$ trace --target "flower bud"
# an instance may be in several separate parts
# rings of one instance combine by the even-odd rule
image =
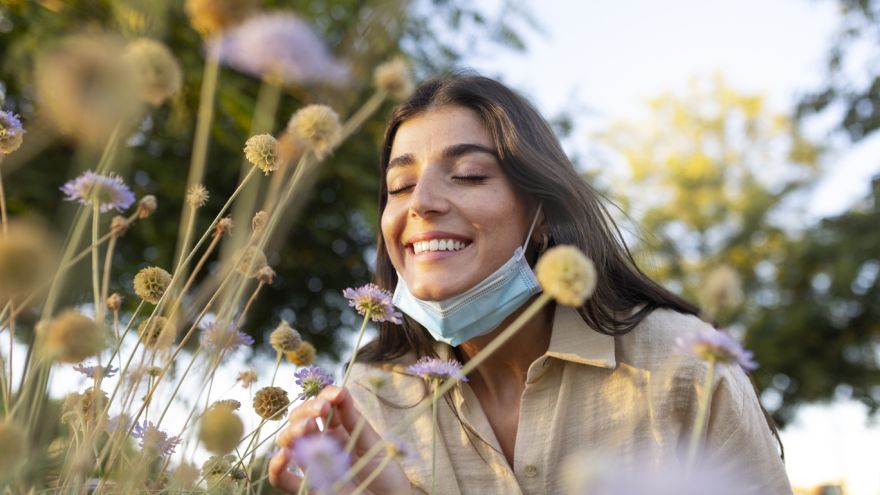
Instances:
[[[157,208],[157,201],[155,195],[144,195],[138,203],[136,213],[138,218],[143,219],[147,218],[153,214]]]
[[[112,312],[118,312],[122,305],[124,299],[121,295],[117,293],[113,293],[107,298],[106,303],[107,308]]]
[[[209,194],[206,188],[201,184],[195,184],[188,189],[186,196],[186,202],[193,208],[197,208],[205,205],[209,198]]]
[[[254,233],[261,233],[265,228],[265,227],[268,222],[269,216],[267,212],[261,210],[256,212],[252,219],[252,229]]]
[[[592,261],[583,254],[577,247],[569,245],[560,245],[547,250],[539,259],[535,267],[535,272],[539,282],[545,292],[553,297],[558,303],[568,306],[577,307],[582,306],[584,302],[593,292],[596,286],[596,271]]]
[[[256,278],[262,283],[267,285],[271,285],[274,281],[276,273],[272,268],[267,265],[261,268],[257,273]]]
[[[224,217],[218,221],[215,227],[214,232],[214,236],[221,236],[228,233],[232,230],[233,226],[233,222],[231,217]]]
[[[130,225],[126,217],[118,215],[114,216],[111,222],[111,231],[115,237],[120,237],[126,233]]]

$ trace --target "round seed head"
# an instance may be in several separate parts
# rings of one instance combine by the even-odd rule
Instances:
[[[277,352],[288,352],[295,351],[302,343],[301,335],[286,322],[282,320],[270,335],[270,343]]]
[[[399,55],[375,67],[373,78],[374,85],[378,90],[385,91],[394,98],[398,100],[403,100],[411,94],[414,88],[414,84],[409,72],[409,67],[405,59]]]
[[[596,271],[592,261],[583,254],[578,248],[568,245],[560,245],[547,250],[537,263],[535,269],[536,275],[544,291],[550,295],[559,303],[567,306],[578,307],[583,305],[585,300],[592,294],[596,286]]]
[[[255,394],[253,401],[253,406],[256,413],[261,417],[268,420],[279,420],[284,419],[290,401],[287,393],[284,389],[277,387],[264,387]]]
[[[44,349],[50,357],[62,362],[73,363],[78,363],[101,352],[105,343],[104,333],[95,321],[76,311],[68,309],[62,312],[49,323],[42,328],[45,332]]]
[[[119,311],[122,305],[124,299],[121,295],[117,293],[112,293],[107,299],[106,303],[107,307],[111,312],[115,312]]]
[[[155,40],[147,38],[140,38],[129,42],[125,49],[124,57],[131,67],[142,99],[157,107],[181,89],[183,76],[179,63],[169,49],[163,44]]]
[[[311,343],[303,341],[299,347],[295,351],[286,352],[286,357],[289,362],[298,366],[308,366],[314,363],[316,356],[316,349]]]
[[[309,105],[294,113],[288,125],[288,132],[292,133],[299,141],[306,143],[319,159],[325,157],[337,144],[340,138],[341,127],[337,113],[330,107],[323,105]]]
[[[38,285],[48,278],[55,266],[57,255],[56,244],[53,237],[47,229],[34,224],[13,220],[8,223],[8,235],[4,236],[0,235],[0,300],[4,303],[10,299],[22,299],[36,289]]]
[[[191,207],[196,208],[203,206],[206,204],[209,198],[209,193],[203,184],[195,184],[188,189],[186,196],[186,201]]]
[[[253,165],[258,168],[266,175],[278,169],[279,164],[278,157],[278,142],[271,134],[261,134],[253,136],[246,141],[244,151],[246,159]]]
[[[161,268],[157,267],[146,267],[139,271],[134,278],[134,287],[135,293],[145,301],[153,304],[157,304],[170,284],[172,277],[168,272]]]
[[[258,9],[260,4],[260,0],[186,0],[185,10],[194,29],[205,37],[215,35],[236,25]]]
[[[201,417],[199,431],[199,439],[208,451],[218,454],[225,454],[230,452],[239,444],[244,432],[244,426],[242,420],[228,407],[212,407]]]

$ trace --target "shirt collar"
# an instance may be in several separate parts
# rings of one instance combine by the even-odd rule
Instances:
[[[554,358],[582,364],[612,369],[616,366],[615,347],[615,341],[614,337],[597,332],[588,325],[574,308],[557,304],[550,344],[545,355]]]

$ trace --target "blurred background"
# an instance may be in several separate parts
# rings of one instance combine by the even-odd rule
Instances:
[[[781,428],[790,478],[804,494],[880,495],[880,428],[875,421],[880,398],[880,73],[880,2],[874,0],[606,1],[321,0],[265,1],[263,8],[292,10],[310,22],[351,72],[349,83],[333,87],[285,86],[273,129],[282,129],[292,111],[306,103],[327,103],[345,115],[369,95],[371,68],[394,53],[407,55],[418,79],[462,66],[497,78],[525,94],[552,123],[583,175],[620,207],[616,213],[646,271],[690,299],[700,302],[722,266],[741,283],[733,305],[718,315],[717,323],[742,338],[762,366],[753,374],[763,402]],[[189,25],[180,2],[151,0],[0,0],[0,84],[6,95],[5,108],[19,113],[28,131],[23,148],[3,163],[10,214],[45,217],[63,232],[76,207],[61,202],[58,186],[94,164],[96,157],[58,138],[41,120],[34,103],[33,76],[36,56],[67,33],[110,28],[128,37],[151,35],[170,45],[184,70],[184,90],[143,122],[125,144],[128,168],[124,175],[138,193],[158,196],[159,212],[120,242],[114,263],[120,273],[111,290],[126,291],[135,271],[147,264],[171,267],[205,56],[201,38]],[[266,251],[278,277],[256,302],[247,330],[257,341],[248,361],[271,361],[271,350],[264,338],[281,318],[291,322],[331,362],[347,357],[356,316],[346,309],[340,290],[369,280],[377,225],[378,149],[390,103],[329,159],[309,197],[302,198],[282,241]],[[208,208],[218,209],[235,185],[261,81],[222,67],[205,184],[212,193]],[[87,293],[68,295],[68,303],[87,302]]]

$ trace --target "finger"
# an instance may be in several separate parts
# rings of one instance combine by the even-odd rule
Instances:
[[[295,440],[297,438],[314,433],[319,431],[318,426],[314,419],[310,417],[307,417],[295,423],[290,424],[277,435],[275,441],[277,446],[284,448],[285,447],[291,447]]]
[[[301,479],[288,470],[288,466],[289,462],[287,449],[282,448],[271,459],[268,466],[268,478],[271,485],[284,491],[290,493],[298,493],[301,483]]]
[[[345,389],[333,386],[326,386],[315,400],[317,401],[324,400],[335,406],[337,412],[334,415],[332,419],[334,424],[338,421],[345,430],[350,433],[356,428],[361,419],[362,415],[355,405],[349,392]],[[365,422],[356,441],[356,448],[361,451],[371,448],[375,443],[384,441],[371,427],[368,422]]]

